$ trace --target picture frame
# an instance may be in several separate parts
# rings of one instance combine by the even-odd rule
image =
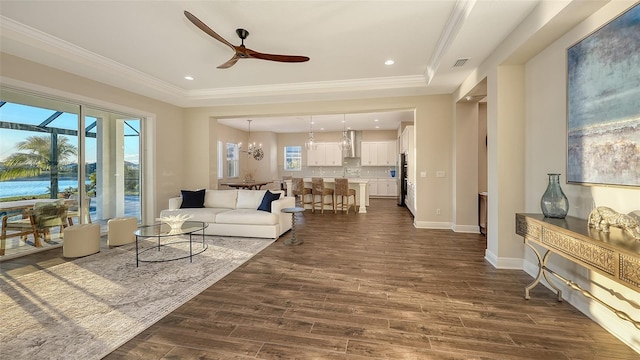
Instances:
[[[567,48],[567,182],[586,185],[604,185],[640,187],[640,4],[636,4],[612,20],[578,42]]]

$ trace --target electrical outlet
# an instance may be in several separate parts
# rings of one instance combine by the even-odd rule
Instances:
[[[426,171],[422,171],[421,170],[420,175],[422,178],[426,178],[427,177],[427,173]]]
[[[444,178],[445,176],[445,172],[443,171],[436,171],[436,177],[440,178]]]
[[[436,210],[436,214],[439,215],[441,215],[441,209],[437,208]]]

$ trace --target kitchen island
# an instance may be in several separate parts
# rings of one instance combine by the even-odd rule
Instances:
[[[368,179],[356,178],[348,178],[349,182],[349,188],[356,190],[356,204],[358,207],[358,213],[366,213],[366,206],[369,205],[369,195],[367,189]],[[329,188],[333,188],[335,183],[335,178],[323,177],[325,187]],[[288,179],[285,180],[287,192],[287,196],[294,196],[291,192],[292,186],[292,180]],[[304,183],[305,187],[312,188],[312,178],[303,178]]]

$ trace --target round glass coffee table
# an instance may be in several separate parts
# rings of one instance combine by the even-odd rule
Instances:
[[[304,242],[303,241],[302,239],[296,238],[296,214],[304,212],[306,210],[302,207],[294,207],[290,208],[283,208],[281,211],[284,213],[291,213],[292,215],[292,226],[291,230],[292,232],[292,236],[290,239],[286,239],[284,242],[285,245],[300,245]]]
[[[191,263],[194,255],[200,254],[206,250],[208,246],[205,242],[205,234],[204,230],[208,227],[208,223],[196,221],[187,221],[182,224],[181,228],[171,228],[167,223],[159,223],[151,225],[139,227],[134,233],[136,237],[136,268],[140,262],[162,262],[189,258]],[[140,243],[141,238],[157,238],[157,245],[149,246],[143,249]],[[202,244],[196,243],[194,248],[193,236],[201,230]],[[185,239],[187,234],[188,240]]]

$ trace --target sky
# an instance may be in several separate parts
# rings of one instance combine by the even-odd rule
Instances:
[[[11,103],[7,103],[0,107],[0,121],[25,124],[36,125],[40,124],[49,118],[56,111]],[[40,136],[47,135],[46,133],[25,131],[0,128],[0,162],[5,160],[7,157],[16,152],[17,143],[24,140],[30,136]],[[131,136],[125,136],[125,161],[135,163],[139,163],[139,154],[138,147],[139,137]],[[47,125],[53,127],[73,130],[77,129],[78,114],[64,113]],[[86,138],[86,149],[85,162],[92,163],[96,161],[96,138]],[[62,135],[69,137],[70,141],[74,146],[78,147],[78,140],[76,136]],[[138,133],[140,121],[129,121],[128,123],[133,126]],[[87,126],[96,121],[95,117],[86,117],[86,124]],[[125,135],[131,134],[135,134],[135,131],[125,125]],[[95,128],[90,131],[95,134]],[[73,159],[72,162],[77,162],[77,159]]]

